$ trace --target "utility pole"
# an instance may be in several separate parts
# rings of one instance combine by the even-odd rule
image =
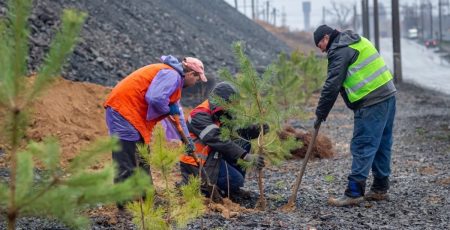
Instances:
[[[369,15],[369,4],[368,0],[362,0],[362,9],[363,27],[363,36],[370,40],[370,32]]]
[[[325,6],[323,6],[322,11],[322,24],[326,24],[325,16],[326,10]]]
[[[432,7],[433,9],[431,1],[429,1],[429,8],[430,24],[430,39],[433,39],[433,14],[432,10],[433,12]]]
[[[378,5],[378,0],[373,0],[374,14],[374,36],[375,46],[378,51],[379,53],[380,51],[379,34],[379,22]]]
[[[270,10],[269,12],[270,7],[269,9],[270,6],[269,1],[266,1],[266,22],[269,23],[269,16]]]
[[[276,8],[273,8],[272,12],[273,18],[273,24],[276,28],[276,10],[277,12]]]
[[[238,5],[237,0],[234,0],[235,5],[235,9],[239,10],[238,9]]]
[[[392,23],[393,45],[393,53],[394,75],[394,80],[397,84],[402,82],[402,76],[401,57],[401,53],[400,32],[400,27],[399,6],[399,0],[391,0],[392,12]]]
[[[421,27],[420,30],[421,38],[423,41],[425,37],[424,34],[425,30],[424,29],[425,22],[424,24],[424,5],[421,0],[420,5],[420,23]]]
[[[259,20],[260,18],[259,4],[259,0],[256,0],[256,7],[255,5],[256,13],[256,19]]]
[[[245,16],[247,16],[246,11],[247,11],[247,7],[246,0],[243,0],[243,11]]]
[[[441,46],[442,42],[442,1],[440,0],[438,1],[439,13],[439,46]]]
[[[354,4],[353,9],[353,15],[354,13],[353,18],[353,29],[356,33],[357,29],[357,8],[356,4]]]
[[[252,15],[252,20],[255,20],[255,0],[253,0],[251,1]]]

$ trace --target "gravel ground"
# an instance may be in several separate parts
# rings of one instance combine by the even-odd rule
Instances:
[[[282,213],[277,208],[286,203],[290,193],[290,188],[302,161],[287,161],[280,167],[268,167],[265,173],[266,192],[269,202],[269,209],[264,212],[242,213],[235,218],[225,219],[219,214],[208,214],[189,225],[189,230],[204,227],[210,229],[303,229],[308,227],[322,229],[450,229],[450,173],[448,169],[450,161],[450,96],[422,89],[410,84],[399,85],[393,153],[391,200],[387,202],[365,202],[354,208],[337,208],[328,206],[326,202],[329,196],[342,194],[346,184],[351,161],[348,144],[352,133],[352,114],[340,99],[320,131],[334,140],[337,153],[336,158],[325,160],[315,160],[309,163],[299,193],[296,212]],[[43,53],[47,51],[49,43],[59,22],[59,12],[62,7],[72,6],[90,12],[82,33],[82,41],[76,48],[65,71],[65,78],[80,81],[89,81],[106,85],[113,85],[134,69],[153,61],[162,53],[171,53],[178,56],[189,55],[198,56],[205,61],[207,72],[213,75],[220,67],[236,68],[230,44],[234,40],[246,40],[249,55],[256,66],[265,66],[280,50],[288,50],[287,46],[220,0],[198,0],[185,5],[182,0],[152,0],[143,5],[144,0],[130,1],[125,8],[120,0],[109,1],[35,0],[31,19],[31,28],[29,69],[33,70],[42,60]],[[53,221],[34,218],[20,218],[17,229],[65,229],[64,226]],[[127,217],[119,216],[117,223],[112,223],[105,217],[93,217],[93,229],[129,229],[133,227]],[[250,208],[254,206],[258,195],[256,178],[247,178],[246,189],[254,193],[250,200],[240,201],[241,205]],[[0,15],[6,15],[5,0],[0,0]],[[9,173],[0,168],[0,180],[7,178]],[[0,215],[0,230],[5,228],[4,215]]]
[[[352,112],[346,109],[342,99],[335,105],[327,121],[322,127],[321,131],[332,138],[335,142],[338,154],[334,159],[316,160],[308,163],[308,167],[300,187],[296,211],[286,214],[276,209],[286,203],[290,195],[290,185],[295,180],[296,172],[300,167],[302,161],[288,161],[278,168],[270,167],[265,173],[265,185],[271,207],[267,212],[243,214],[233,219],[224,219],[219,214],[206,216],[190,225],[190,229],[196,229],[200,227],[230,229],[304,229],[310,227],[321,229],[450,229],[450,173],[448,169],[450,161],[450,96],[422,89],[413,85],[405,84],[399,86],[399,92],[397,96],[397,114],[395,124],[391,183],[391,201],[373,202],[365,202],[355,207],[331,207],[326,203],[329,196],[341,195],[346,185],[351,162],[348,143],[351,137],[353,120]],[[253,199],[243,204],[248,207],[253,207],[258,194],[256,179],[248,179],[245,188],[254,192]],[[372,181],[369,179],[367,189]]]
[[[265,172],[265,184],[269,207],[265,212],[252,211],[239,214],[236,218],[227,219],[216,213],[209,213],[190,224],[188,229],[206,228],[211,229],[304,229],[308,228],[327,229],[450,229],[450,174],[448,167],[450,160],[450,96],[422,89],[410,84],[399,85],[399,92],[397,96],[397,114],[395,124],[391,185],[391,201],[365,202],[355,207],[332,207],[326,204],[328,197],[342,194],[346,184],[351,161],[348,144],[351,136],[353,119],[351,111],[346,108],[340,98],[320,131],[334,140],[338,155],[332,159],[312,160],[309,164],[299,191],[296,210],[290,213],[284,213],[278,210],[287,200],[290,194],[290,187],[294,180],[302,161],[289,161],[278,167],[268,167]],[[99,216],[92,218],[93,224],[92,229],[133,229],[128,217],[119,216],[117,222],[112,223],[107,217]],[[18,229],[65,229],[62,225],[51,221],[33,218],[21,218],[18,224]],[[237,201],[244,207],[251,208],[255,205],[258,195],[256,177],[250,174],[244,187],[253,193],[250,199]],[[5,227],[4,220],[0,220],[0,229]]]

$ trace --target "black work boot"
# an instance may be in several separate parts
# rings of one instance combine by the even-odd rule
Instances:
[[[358,182],[351,180],[349,180],[347,188],[342,196],[337,198],[329,198],[328,203],[330,205],[339,207],[356,205],[364,201],[364,197],[365,183],[364,181]]]
[[[230,198],[232,200],[249,200],[251,198],[252,194],[250,191],[245,190],[241,188],[240,188],[236,191],[231,191]]]
[[[388,190],[389,190],[389,177],[379,178],[374,177],[374,180],[370,190],[365,196],[366,201],[367,200],[378,201],[385,200],[389,200]]]

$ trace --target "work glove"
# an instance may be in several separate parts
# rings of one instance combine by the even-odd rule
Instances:
[[[169,115],[180,115],[181,113],[177,104],[169,104]]]
[[[248,153],[244,156],[243,160],[249,162],[256,162],[256,169],[260,170],[264,167],[265,167],[264,157],[262,155],[256,154]]]
[[[188,137],[187,140],[188,138],[188,143],[185,144],[185,149],[187,154],[188,152],[188,155],[192,155],[195,151],[195,146],[193,141],[192,138]]]

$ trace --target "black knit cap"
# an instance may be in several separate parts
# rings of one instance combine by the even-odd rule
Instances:
[[[334,29],[326,25],[320,25],[314,32],[314,41],[316,46],[318,46],[318,44],[320,41],[326,34],[331,35],[334,30]]]
[[[210,100],[214,100],[214,98],[212,97],[216,96],[220,97],[226,101],[227,102],[229,102],[234,94],[237,94],[238,92],[237,88],[232,84],[228,82],[224,81],[217,84],[212,90],[210,94]]]

